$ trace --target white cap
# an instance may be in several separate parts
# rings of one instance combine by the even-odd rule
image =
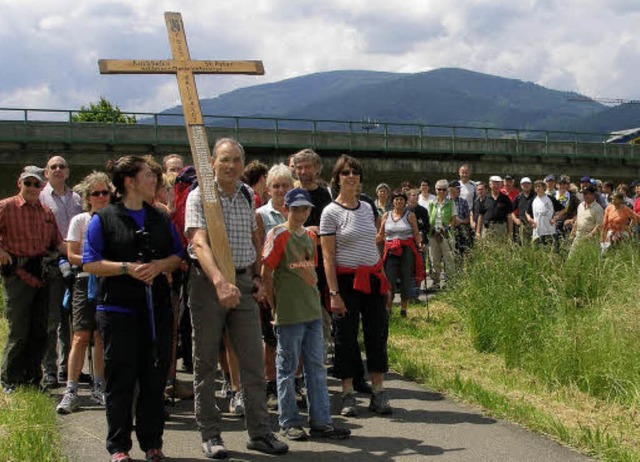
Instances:
[[[495,176],[491,176],[489,179],[490,182],[502,182],[503,180],[500,176],[494,175]]]
[[[523,177],[520,182],[520,184],[528,183],[532,183],[531,179],[528,177]]]

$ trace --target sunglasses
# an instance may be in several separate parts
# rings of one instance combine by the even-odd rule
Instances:
[[[91,196],[94,197],[104,196],[105,197],[110,195],[110,191],[106,190],[101,190],[99,191],[94,191],[88,194]]]
[[[26,180],[22,183],[27,187],[29,187],[40,188],[41,184],[41,182],[37,181],[32,181]]]
[[[49,166],[49,170],[63,170],[67,168],[68,167],[64,164],[53,164]]]
[[[346,170],[342,170],[340,173],[341,176],[348,176],[352,175],[355,176],[359,176],[360,174],[361,173],[357,170],[353,169],[344,169]]]
[[[437,191],[442,191],[446,192],[448,190],[445,188],[436,188]]]

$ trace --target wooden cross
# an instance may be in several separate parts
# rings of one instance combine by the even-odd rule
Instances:
[[[264,75],[264,69],[261,61],[225,61],[191,60],[181,15],[175,12],[165,12],[165,18],[173,60],[99,60],[100,74],[176,74],[189,140],[202,198],[209,239],[214,257],[219,268],[228,281],[235,284],[235,270],[229,245],[217,188],[214,183],[214,176],[210,160],[210,152],[195,82],[194,74],[241,74]]]

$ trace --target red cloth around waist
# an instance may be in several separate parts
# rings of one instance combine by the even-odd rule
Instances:
[[[378,278],[380,282],[379,294],[386,294],[390,289],[389,283],[382,271],[383,261],[381,258],[376,265],[372,266],[361,265],[356,268],[350,268],[337,266],[336,271],[337,275],[355,274],[353,288],[361,292],[369,294],[372,292],[371,287],[370,276],[372,275]]]

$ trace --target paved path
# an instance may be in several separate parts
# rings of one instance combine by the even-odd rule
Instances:
[[[290,443],[290,454],[278,458],[245,450],[244,420],[225,415],[223,439],[230,454],[229,461],[263,461],[267,460],[353,462],[421,461],[431,459],[439,461],[586,461],[590,459],[541,436],[533,434],[514,425],[486,417],[470,407],[458,404],[394,374],[389,374],[386,384],[394,411],[393,416],[383,417],[367,411],[368,397],[359,396],[359,415],[354,418],[339,417],[339,396],[338,381],[331,379],[330,384],[332,411],[336,422],[351,429],[351,439],[335,442],[310,441]],[[104,445],[106,425],[103,409],[90,405],[88,390],[81,390],[83,408],[75,414],[60,417],[63,431],[63,446],[71,462],[109,460]],[[164,452],[173,461],[206,461],[200,449],[200,438],[195,426],[192,400],[176,402],[170,421],[166,424]],[[134,439],[132,456],[138,460],[145,460]],[[272,428],[277,429],[277,414],[270,413]],[[222,410],[226,401],[219,400],[219,405]]]

